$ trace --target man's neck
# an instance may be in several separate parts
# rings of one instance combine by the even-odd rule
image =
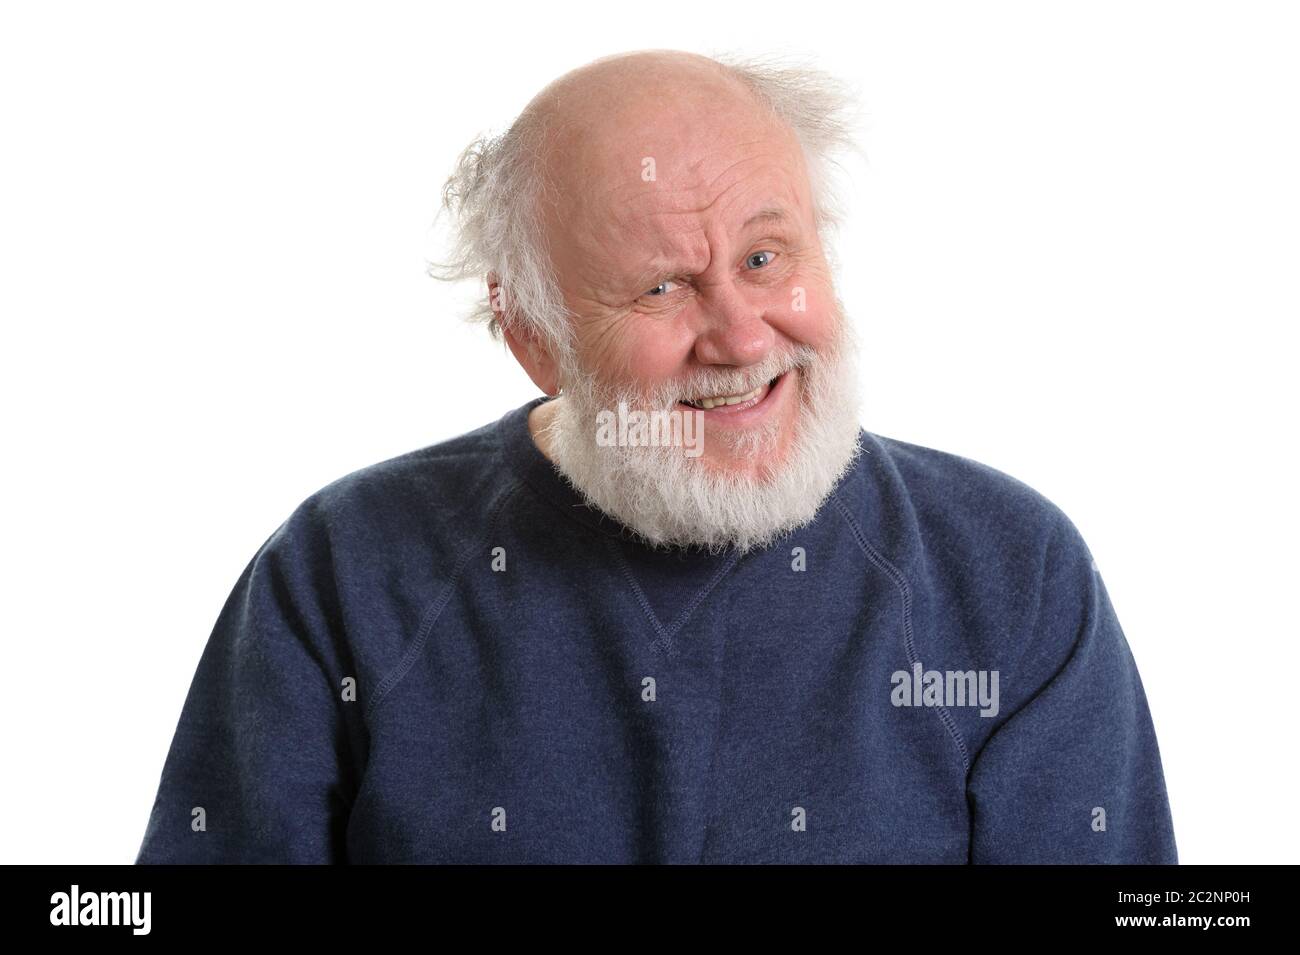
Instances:
[[[558,403],[563,397],[557,397],[542,403],[530,411],[528,420],[529,430],[534,443],[548,460],[554,460],[550,452],[550,437],[548,430],[554,422]]]

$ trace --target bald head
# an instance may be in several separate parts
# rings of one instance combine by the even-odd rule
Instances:
[[[543,88],[524,109],[520,118],[540,120],[555,128],[571,126],[579,130],[595,130],[591,124],[603,117],[620,116],[639,111],[661,111],[680,102],[727,97],[733,102],[755,110],[759,107],[758,100],[735,73],[717,61],[697,54],[670,50],[649,50],[614,55],[602,58],[564,74]]]
[[[665,177],[680,188],[705,165],[706,154],[718,152],[725,145],[769,139],[797,149],[797,137],[734,71],[707,56],[672,50],[647,50],[604,57],[560,76],[536,95],[521,114],[520,121],[544,131],[540,170],[551,190],[549,215],[567,223],[592,195],[592,185],[606,183],[626,185],[630,174],[640,182],[656,182]]]

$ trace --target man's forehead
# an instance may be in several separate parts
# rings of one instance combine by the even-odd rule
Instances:
[[[802,213],[790,192],[782,189],[754,188],[726,207],[721,202],[708,209],[673,208],[660,214],[630,216],[625,212],[567,234],[569,253],[565,258],[589,288],[620,296],[634,294],[672,274],[700,274],[714,258],[729,255],[732,251],[719,244],[741,243],[771,233],[794,239],[801,233]]]
[[[551,144],[547,220],[555,253],[583,273],[635,284],[644,270],[699,266],[710,257],[710,245],[763,225],[793,231],[805,220],[809,198],[802,149],[792,129],[731,96],[693,100],[564,124]]]
[[[547,151],[547,173],[555,201],[575,213],[591,211],[593,218],[607,219],[613,211],[632,207],[640,214],[674,211],[707,204],[737,179],[777,172],[793,176],[803,160],[798,140],[790,127],[733,96],[692,97],[688,102],[648,104],[630,111],[625,103],[607,113],[566,119],[554,132]]]
[[[721,164],[697,164],[693,169],[674,171],[644,179],[639,175],[597,175],[594,170],[584,189],[573,195],[559,216],[574,236],[587,236],[604,241],[617,237],[666,238],[707,228],[736,232],[762,223],[794,225],[802,216],[809,195],[802,165],[790,157],[765,151],[738,151]]]

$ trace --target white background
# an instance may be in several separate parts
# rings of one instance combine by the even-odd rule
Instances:
[[[227,3],[6,4],[0,17],[0,313],[2,320],[4,673],[0,856],[5,862],[132,862],[191,677],[222,603],[251,554],[306,495],[346,472],[482,425],[537,394],[510,356],[457,317],[477,288],[440,285],[422,271],[439,190],[458,152],[479,130],[499,131],[549,79],[599,56],[635,48],[734,49],[808,56],[861,89],[868,161],[852,164],[851,220],[841,239],[842,294],[866,344],[863,424],[869,431],[974,457],[1035,486],[1075,520],[1097,559],[1142,675],[1157,729],[1182,862],[1300,862],[1295,813],[1296,570],[1295,337],[1300,230],[1296,6],[1264,3],[719,3],[454,5]]]

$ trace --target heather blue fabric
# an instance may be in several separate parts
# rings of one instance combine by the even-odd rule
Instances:
[[[1157,742],[1134,660],[1086,544],[1062,511],[1026,485],[981,463],[863,431],[864,453],[810,525],[748,556],[653,551],[627,541],[619,524],[586,507],[530,441],[526,415],[540,398],[469,434],[350,473],[309,496],[258,550],[232,590],[203,652],[166,761],[137,862],[605,862],[1176,863],[1177,854]],[[975,706],[895,706],[891,673],[923,670],[999,671],[999,713],[989,718]],[[341,698],[347,677],[356,679],[356,702]],[[493,571],[494,548],[504,548],[505,571]],[[203,807],[206,829],[192,829],[194,807]],[[806,554],[806,571],[795,571],[794,547]],[[645,678],[654,679],[654,701],[643,699]]]

